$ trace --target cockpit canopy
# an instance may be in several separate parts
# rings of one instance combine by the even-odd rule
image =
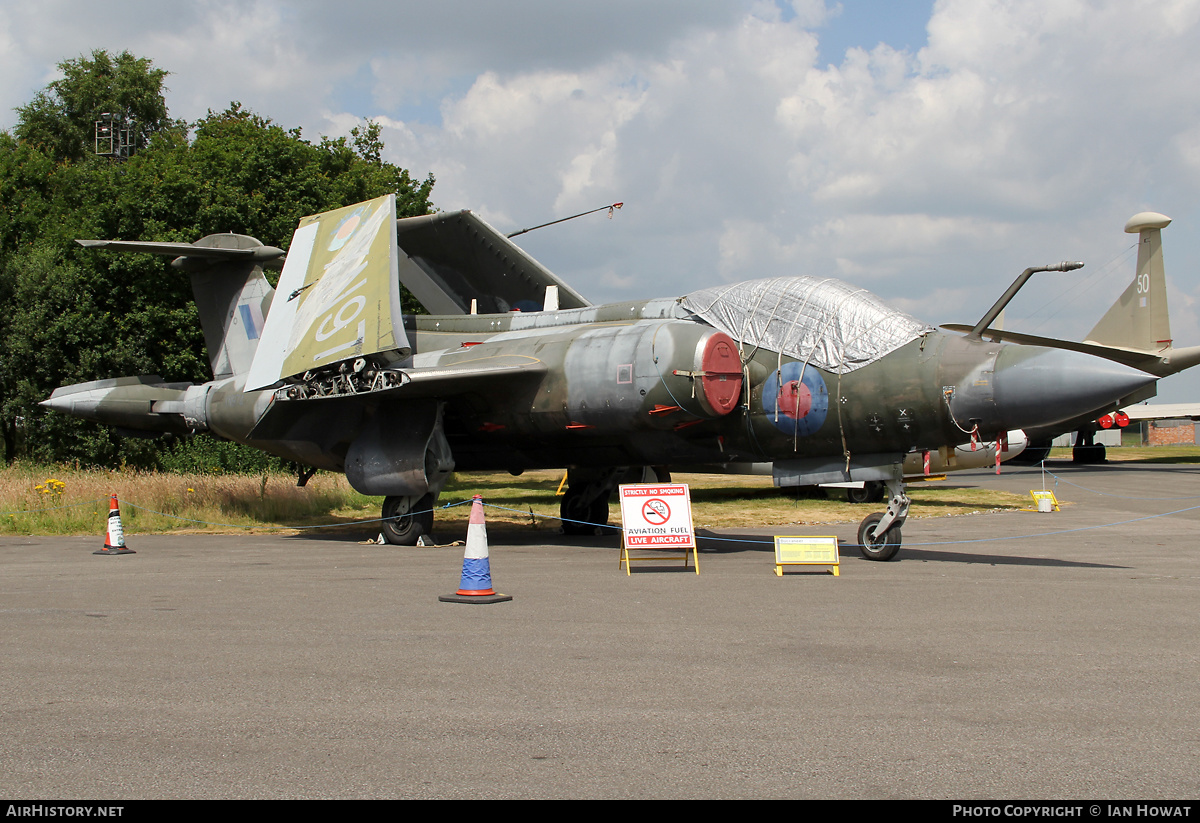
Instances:
[[[749,349],[759,347],[775,351],[833,373],[848,373],[871,363],[933,329],[905,313],[888,307],[878,296],[835,279],[804,276],[753,281],[699,290],[680,298],[679,303],[690,314],[700,318],[744,344]]]

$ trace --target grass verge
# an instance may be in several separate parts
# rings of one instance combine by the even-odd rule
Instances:
[[[0,535],[104,535],[110,494],[117,493],[126,534],[207,532],[212,533],[258,532],[346,524],[346,533],[362,538],[379,531],[377,524],[361,522],[379,518],[381,498],[364,496],[352,490],[343,476],[320,472],[300,489],[291,475],[212,475],[127,471],[92,471],[55,467],[13,465],[0,472]],[[854,522],[883,505],[850,505],[835,491],[799,496],[774,488],[769,477],[691,474],[673,478],[690,485],[696,528],[728,528]],[[469,500],[477,493],[484,498],[489,529],[557,531],[559,471],[532,471],[516,477],[501,473],[456,473],[441,496],[441,506]],[[909,486],[913,504],[910,517],[918,518],[1027,507],[1029,498],[1005,492],[932,483]],[[470,506],[458,505],[437,511],[435,530],[446,539],[465,534]],[[611,519],[619,519],[614,500]]]

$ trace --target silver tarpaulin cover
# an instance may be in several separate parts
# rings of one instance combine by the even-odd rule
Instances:
[[[754,346],[775,351],[834,373],[845,373],[861,368],[933,329],[905,313],[889,307],[873,294],[832,278],[795,277],[746,282],[696,291],[680,299],[683,308],[745,344],[748,353]]]

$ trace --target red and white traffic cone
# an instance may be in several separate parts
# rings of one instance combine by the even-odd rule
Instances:
[[[116,555],[137,553],[125,546],[123,530],[121,522],[117,496],[112,493],[110,503],[107,533],[104,548],[92,553],[98,555]]]
[[[460,586],[454,594],[439,596],[439,601],[462,603],[493,603],[513,600],[512,596],[496,593],[492,586],[485,521],[481,496],[477,495],[473,499],[467,535]]]

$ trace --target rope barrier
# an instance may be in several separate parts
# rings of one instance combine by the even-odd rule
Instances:
[[[1058,476],[1049,470],[1044,469],[1045,473],[1049,475],[1055,479],[1056,483],[1060,482],[1074,487],[1080,490],[1103,496],[1112,497],[1118,499],[1152,501],[1188,500],[1195,499],[1200,499],[1200,496],[1195,495],[1178,497],[1138,497],[1126,495],[1120,495],[1104,492],[1086,487],[1073,482],[1063,477]]]

